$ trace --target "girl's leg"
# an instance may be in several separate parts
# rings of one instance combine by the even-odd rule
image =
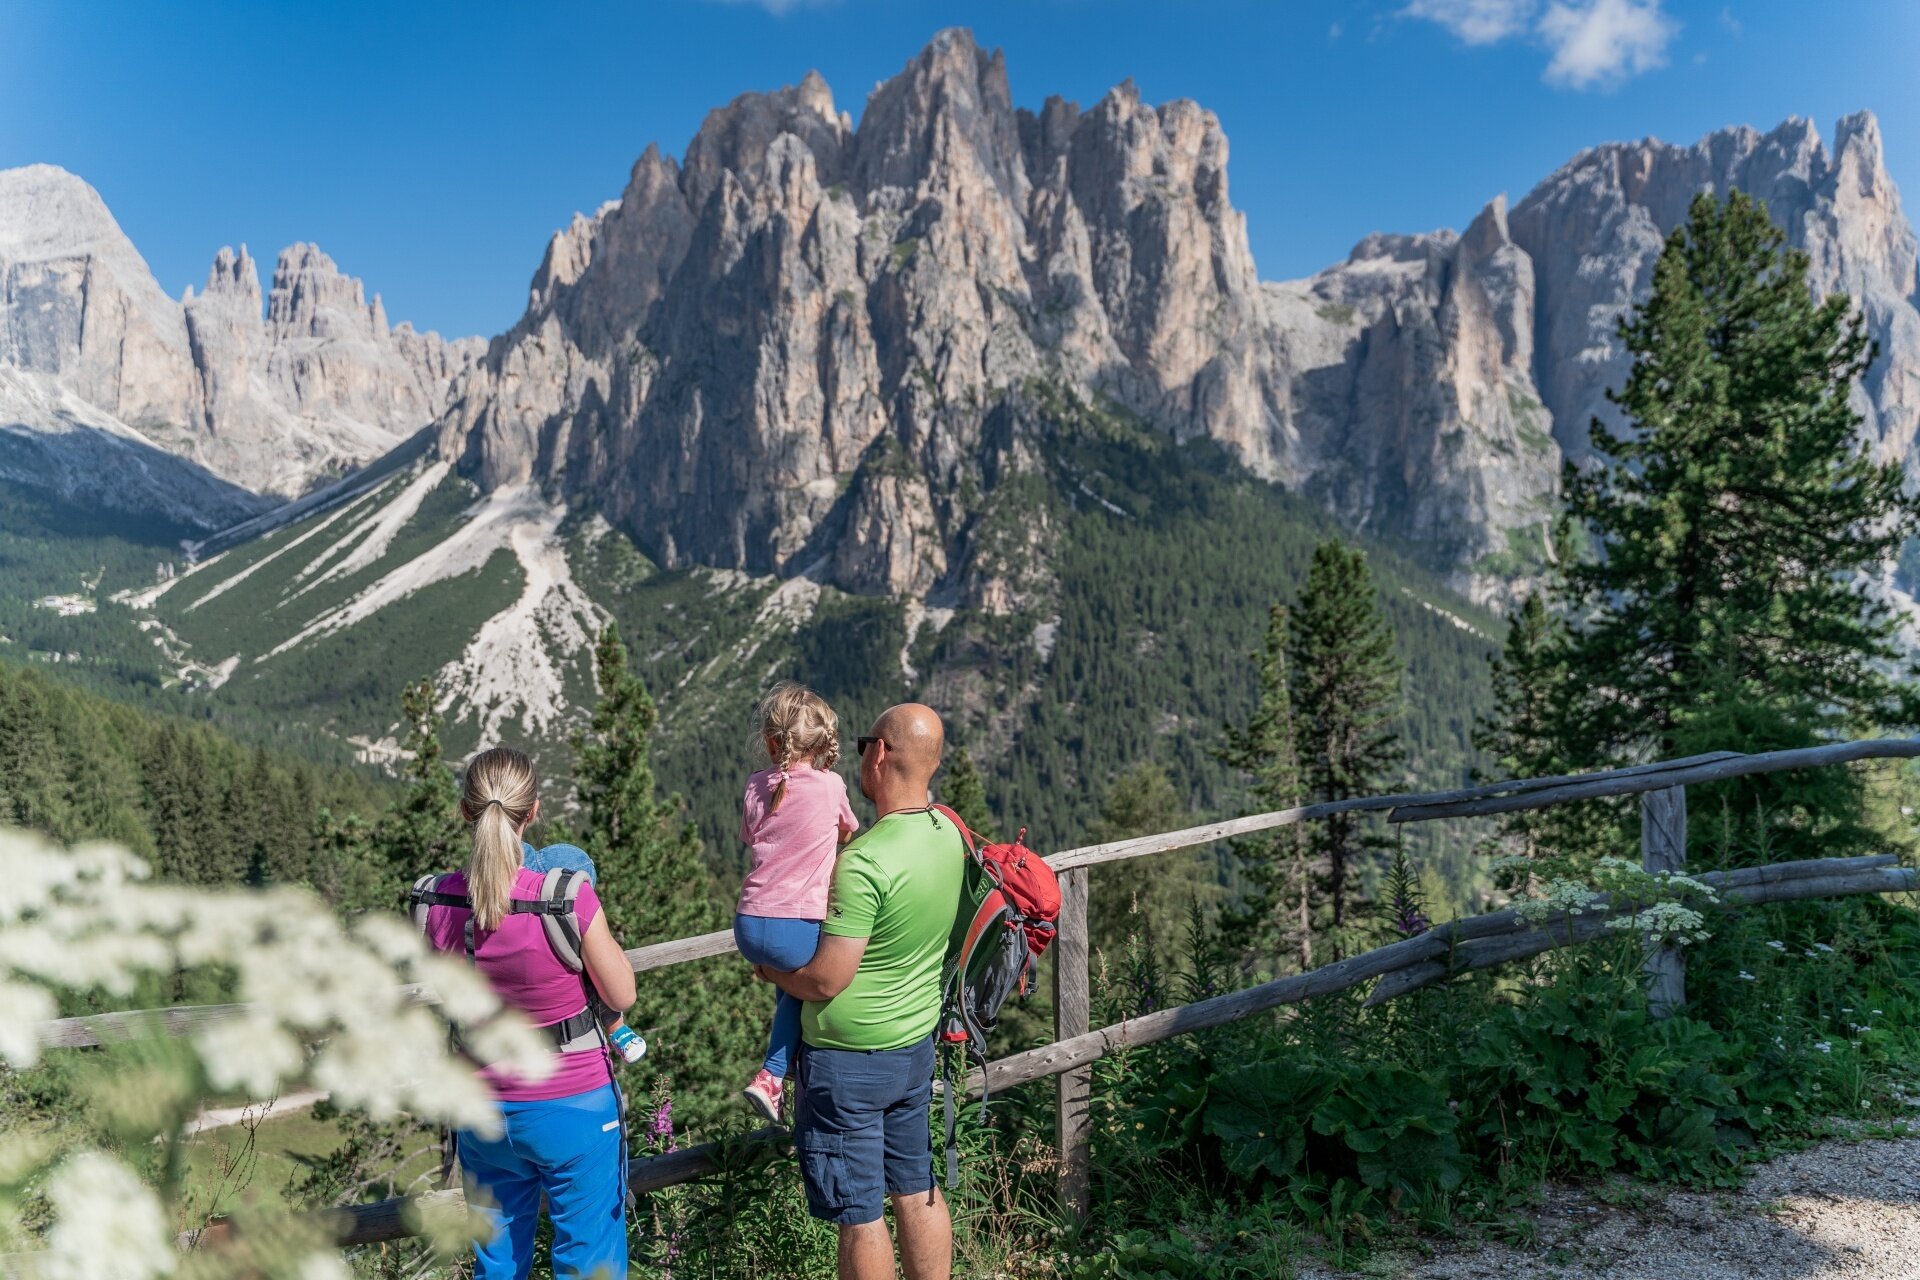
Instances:
[[[767,1049],[763,1064],[764,1069],[777,1078],[784,1079],[788,1076],[793,1056],[797,1050],[802,1027],[803,1002],[783,991],[778,994],[775,1012],[771,1025]]]
[[[737,915],[734,933],[743,955],[753,963],[766,965],[781,972],[791,972],[809,963],[818,947],[819,921]],[[802,1003],[782,991],[777,997],[775,1015],[771,1025],[764,1069],[777,1078],[786,1078],[801,1034]]]

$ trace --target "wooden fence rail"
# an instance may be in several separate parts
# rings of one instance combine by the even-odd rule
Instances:
[[[1061,875],[1064,902],[1054,952],[1055,1041],[996,1061],[966,1078],[969,1093],[1056,1077],[1061,1198],[1069,1212],[1083,1212],[1088,1198],[1088,1111],[1092,1063],[1121,1049],[1146,1045],[1375,981],[1370,1006],[1453,976],[1591,940],[1630,902],[1531,923],[1513,909],[1455,920],[1418,935],[1317,969],[1095,1030],[1090,1028],[1086,867],[1183,849],[1347,812],[1385,812],[1394,823],[1501,814],[1586,800],[1642,795],[1642,860],[1648,871],[1685,871],[1685,786],[1781,770],[1821,767],[1869,759],[1920,757],[1920,738],[1894,738],[1750,755],[1720,752],[1585,774],[1496,782],[1454,791],[1357,798],[1249,816],[1056,853],[1047,860]],[[1911,892],[1920,888],[1920,872],[1882,856],[1793,862],[1695,876],[1733,907],[1816,897]],[[247,1005],[231,1004],[114,1013],[42,1022],[38,1038],[51,1048],[95,1045],[143,1034],[185,1035],[217,1022],[246,1015]],[[458,1191],[324,1211],[320,1218],[341,1245],[368,1243],[416,1235],[419,1209],[445,1210],[460,1204]],[[719,1168],[720,1146],[705,1144],[629,1163],[634,1189],[649,1192],[706,1176]],[[637,973],[733,952],[729,931],[642,946],[626,953]],[[1684,964],[1679,947],[1650,944],[1646,965],[1655,1013],[1670,1013],[1684,1005]],[[780,1139],[782,1131],[765,1129],[740,1141],[751,1145]],[[433,993],[415,985],[407,994],[431,1002]]]
[[[1041,1047],[997,1060],[965,1077],[963,1089],[975,1097],[986,1083],[993,1092],[1053,1076],[1062,1084],[1076,1076],[1086,1082],[1072,1087],[1058,1127],[1084,1150],[1085,1115],[1092,1064],[1109,1055],[1237,1021],[1253,1015],[1380,980],[1365,1003],[1374,1005],[1454,975],[1587,942],[1605,933],[1614,908],[1634,905],[1612,902],[1576,916],[1561,912],[1531,924],[1511,909],[1453,921],[1413,937],[1300,974],[1067,1037]],[[1907,892],[1920,889],[1920,870],[1898,866],[1893,854],[1787,863],[1700,875],[1694,878],[1717,891],[1723,904],[1745,906],[1818,897]],[[719,1169],[722,1144],[706,1143],[667,1155],[631,1160],[630,1180],[637,1191],[652,1191],[708,1175]],[[369,1243],[412,1235],[397,1200],[332,1211],[330,1221],[340,1244]],[[784,1140],[785,1130],[763,1129],[735,1141],[742,1147]],[[1062,1174],[1065,1191],[1084,1198],[1088,1185],[1069,1166]],[[441,1202],[458,1193],[439,1192]],[[1063,1142],[1063,1165],[1070,1160]]]

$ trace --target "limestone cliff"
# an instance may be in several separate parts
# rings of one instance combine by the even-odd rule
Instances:
[[[57,167],[38,165],[0,172],[0,459],[6,478],[203,528],[217,527],[310,488],[316,481],[380,456],[441,413],[451,377],[480,352],[477,340],[450,343],[407,327],[389,328],[382,306],[313,245],[294,245],[279,256],[264,316],[258,274],[246,250],[219,252],[201,294],[169,300],[93,188]]]

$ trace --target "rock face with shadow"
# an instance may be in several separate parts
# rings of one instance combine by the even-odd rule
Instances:
[[[1005,478],[1035,469],[1064,402],[1181,439],[1212,438],[1260,477],[1317,495],[1347,525],[1406,543],[1480,598],[1499,598],[1546,562],[1563,448],[1579,456],[1587,417],[1624,372],[1608,336],[1619,313],[1644,291],[1660,241],[1696,190],[1737,184],[1764,196],[1815,259],[1819,285],[1859,295],[1887,353],[1861,400],[1873,433],[1902,457],[1911,445],[1920,362],[1913,304],[1913,239],[1883,168],[1871,116],[1844,121],[1831,157],[1798,121],[1766,137],[1731,129],[1687,150],[1649,142],[1585,152],[1512,209],[1497,197],[1460,233],[1366,237],[1345,261],[1305,281],[1261,283],[1227,185],[1228,142],[1215,116],[1189,101],[1150,107],[1127,82],[1086,110],[1054,97],[1035,112],[1014,108],[1003,59],[951,29],[872,93],[856,130],[817,74],[776,92],[744,95],[710,114],[679,162],[650,146],[618,198],[555,235],[533,280],[524,318],[459,379],[438,429],[441,450],[486,487],[532,483],[620,522],[661,562],[814,575],[850,588],[1013,608],[1021,599],[1001,554],[981,551]]]
[[[255,512],[391,450],[444,410],[449,380],[482,349],[477,339],[452,343],[387,322],[382,305],[313,245],[294,245],[280,254],[264,309],[257,269],[246,251],[220,250],[202,291],[177,303],[166,296],[95,190],[54,165],[0,171],[0,432],[7,479],[193,527],[214,528]]]
[[[1884,163],[1878,121],[1864,111],[1838,121],[1830,151],[1810,121],[1794,118],[1765,135],[1747,127],[1717,131],[1689,147],[1652,140],[1598,146],[1574,158],[1517,204],[1511,219],[1514,239],[1536,262],[1540,385],[1561,445],[1575,459],[1586,455],[1590,420],[1616,421],[1604,391],[1623,384],[1628,363],[1614,330],[1629,304],[1646,296],[1665,237],[1682,222],[1696,192],[1739,189],[1763,200],[1791,244],[1809,253],[1813,291],[1822,296],[1843,292],[1855,299],[1880,352],[1856,400],[1866,434],[1889,457],[1909,461],[1920,422],[1920,297],[1916,279],[1916,238]]]

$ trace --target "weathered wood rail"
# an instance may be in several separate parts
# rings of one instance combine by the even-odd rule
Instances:
[[[1464,973],[1587,942],[1605,931],[1610,908],[1530,922],[1512,909],[1450,921],[1427,932],[1303,973],[1097,1029],[1090,1028],[1086,869],[1103,864],[1184,849],[1346,812],[1385,812],[1392,823],[1499,814],[1636,794],[1642,797],[1642,861],[1649,871],[1685,871],[1685,785],[1764,773],[1880,759],[1920,758],[1920,738],[1895,738],[1751,755],[1721,752],[1594,773],[1491,783],[1455,791],[1368,797],[1259,814],[1057,853],[1047,860],[1062,876],[1063,904],[1054,962],[1055,1041],[996,1061],[966,1077],[969,1093],[1056,1078],[1061,1196],[1070,1213],[1083,1211],[1088,1199],[1088,1119],[1092,1064],[1105,1056],[1375,982],[1365,1003],[1373,1005]],[[1822,897],[1920,891],[1920,872],[1887,855],[1774,864],[1699,875],[1728,908]],[[47,1046],[84,1047],[143,1034],[183,1035],[246,1012],[245,1005],[216,1005],[97,1015],[42,1022],[38,1037]],[[319,1217],[343,1247],[418,1235],[419,1210],[445,1211],[461,1204],[459,1191],[325,1210]],[[630,1161],[630,1181],[637,1192],[655,1191],[712,1174],[720,1167],[721,1145],[710,1143]],[[733,952],[730,932],[641,946],[626,953],[638,973]],[[1684,962],[1678,947],[1650,946],[1646,965],[1655,1011],[1670,1013],[1684,1006]],[[784,1132],[766,1128],[737,1141],[751,1145],[780,1140]],[[409,994],[428,1002],[432,993],[416,987]]]

